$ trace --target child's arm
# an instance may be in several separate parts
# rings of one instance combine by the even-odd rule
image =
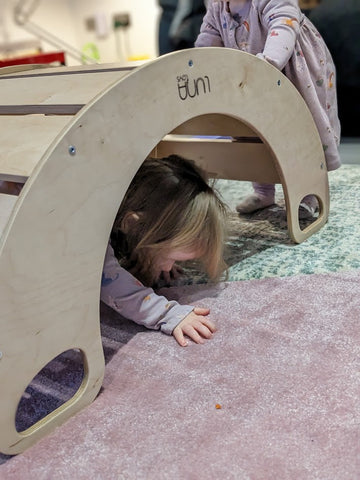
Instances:
[[[209,312],[197,314],[193,306],[179,304],[175,301],[169,301],[165,297],[158,295],[150,288],[145,287],[132,275],[120,266],[114,254],[112,247],[108,244],[104,265],[100,297],[103,302],[125,317],[150,329],[160,330],[170,336],[178,325],[184,323],[180,330],[197,343],[202,343],[199,339],[210,337],[209,328],[215,330],[211,322],[204,318]],[[185,347],[186,343],[178,329],[174,336],[180,345]]]
[[[266,60],[280,70],[282,70],[288,62],[294,51],[296,40],[298,36],[300,27],[300,21],[302,17],[301,11],[298,6],[297,0],[261,0],[259,3],[259,10],[262,23],[268,31],[267,39],[262,53]]]
[[[224,45],[223,41],[221,37],[221,29],[219,24],[215,17],[213,8],[219,8],[219,5],[210,4],[207,11],[203,19],[203,22],[200,29],[200,32],[195,42],[194,47],[223,47]]]

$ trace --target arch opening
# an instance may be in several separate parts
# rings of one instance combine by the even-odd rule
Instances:
[[[181,124],[164,136],[152,151],[151,155],[160,158],[174,153],[193,160],[213,178],[248,181],[262,181],[266,183],[281,183],[280,178],[272,152],[266,143],[262,141],[258,133],[246,123],[240,119],[229,115],[217,113],[209,113],[193,117]]]
[[[298,211],[299,221],[300,230],[303,231],[318,219],[319,215],[321,215],[323,208],[322,203],[318,196],[314,194],[310,194],[303,197],[300,203]]]
[[[23,433],[32,427],[34,427],[42,420],[57,409],[73,398],[80,388],[84,380],[85,375],[84,356],[81,350],[77,349],[72,349],[64,352],[57,356],[45,365],[40,371],[32,380],[25,390],[19,402],[16,413],[15,422],[15,427],[18,433]]]

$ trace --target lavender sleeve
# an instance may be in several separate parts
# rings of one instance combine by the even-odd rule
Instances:
[[[195,308],[193,306],[181,305],[174,301],[169,301],[165,297],[158,295],[150,288],[144,286],[131,274],[119,265],[119,263],[114,254],[112,247],[108,245],[103,268],[100,297],[103,302],[126,318],[131,320],[150,329],[159,330],[171,336],[173,329]]]
[[[300,22],[302,18],[302,14],[299,8],[296,0],[259,0],[259,12],[262,24],[267,29],[268,33],[264,48],[262,52],[267,61],[272,64],[280,70],[282,70],[288,62],[294,51],[296,41],[298,37],[300,29]]]
[[[221,30],[219,27],[220,18],[216,18],[213,5],[209,5],[207,12],[204,17],[200,30],[200,32],[195,42],[194,47],[223,47],[224,43],[221,37]]]

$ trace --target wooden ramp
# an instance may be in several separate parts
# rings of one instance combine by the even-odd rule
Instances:
[[[100,281],[106,247],[118,207],[136,171],[147,156],[177,153],[195,160],[215,177],[281,183],[284,189],[290,237],[299,243],[322,227],[327,220],[329,204],[328,179],[321,142],[311,115],[303,100],[291,83],[272,66],[249,54],[222,48],[186,50],[170,54],[136,68],[125,68],[117,65],[47,68],[19,71],[0,69],[0,180],[26,182],[19,196],[0,195],[0,381],[2,386],[0,398],[0,451],[10,454],[21,452],[93,400],[101,387],[104,373],[104,363],[99,324]],[[18,433],[15,424],[17,407],[23,393],[35,375],[57,355],[71,349],[82,351],[85,370],[83,383],[74,397],[27,430]],[[321,211],[316,221],[302,231],[298,221],[298,204],[307,194],[316,194]]]

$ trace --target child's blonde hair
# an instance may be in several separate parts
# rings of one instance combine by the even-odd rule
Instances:
[[[112,236],[112,242],[115,252],[123,266],[130,271],[146,285],[151,285],[157,280],[153,260],[172,250],[191,249],[199,253],[198,257],[211,279],[217,279],[226,268],[223,256],[226,233],[226,207],[212,187],[210,187],[204,174],[193,162],[176,155],[171,155],[165,158],[147,158],[137,172],[121,204],[115,221]],[[128,213],[135,213],[137,219],[129,229],[124,229],[124,221]]]

